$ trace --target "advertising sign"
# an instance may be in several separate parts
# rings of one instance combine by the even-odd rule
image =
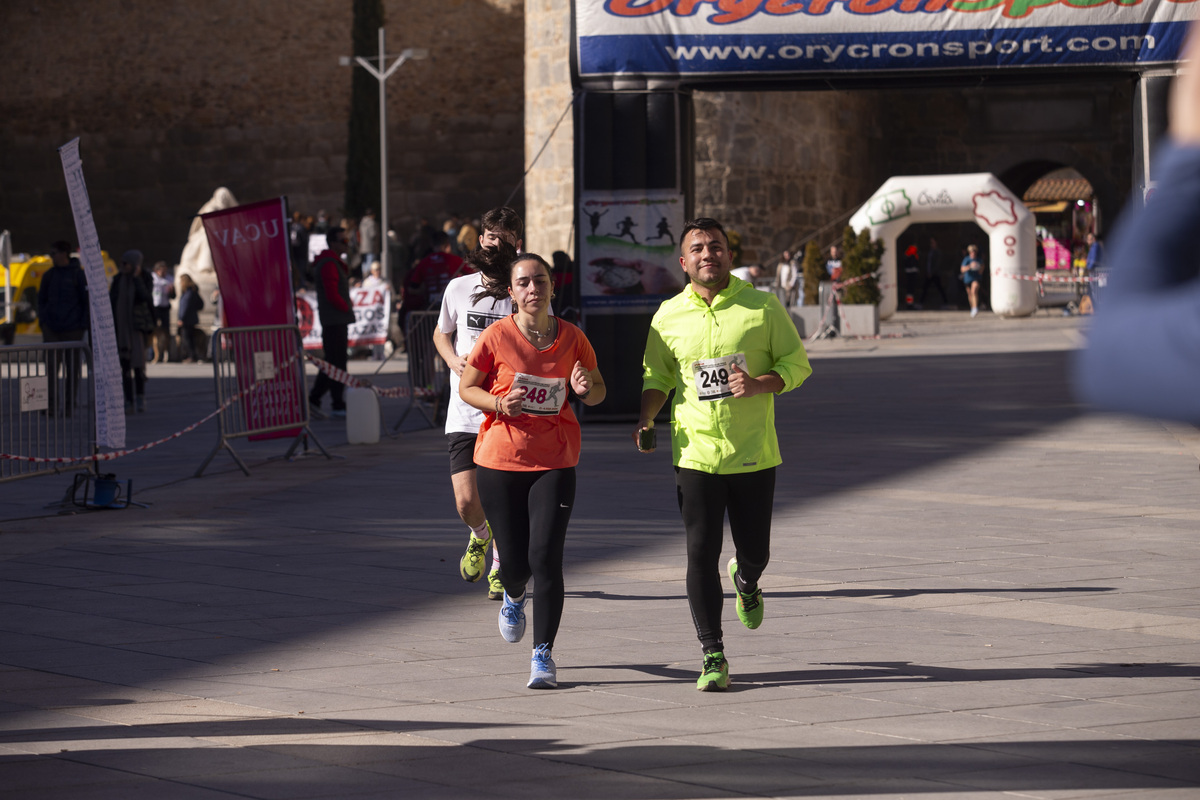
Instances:
[[[581,302],[584,310],[654,308],[664,299],[675,294],[683,288],[685,277],[679,263],[679,236],[685,222],[683,196],[674,191],[662,192],[646,190],[634,192],[584,192],[580,200],[581,261],[579,273]]]
[[[352,288],[350,293],[356,320],[348,328],[348,345],[352,347],[367,347],[384,344],[387,340],[392,304],[392,296],[390,286],[376,287],[361,286]],[[296,311],[305,349],[322,349],[321,329],[318,311],[318,300],[315,292],[301,291],[296,294]]]
[[[1132,67],[1177,62],[1189,22],[1198,15],[1196,0],[574,0],[578,72],[580,76],[674,76],[735,77],[750,75],[1040,67]]]
[[[285,200],[278,198],[201,215],[220,288],[225,325],[229,327],[295,324]]]
[[[295,309],[292,288],[288,230],[284,197],[202,214],[201,218],[209,244],[221,294],[221,307],[226,328],[295,324]],[[283,417],[291,419],[306,400],[293,392],[304,364],[290,359],[281,339],[273,342],[272,358],[277,367],[270,380],[245,399],[247,423],[252,430],[269,427]],[[264,357],[250,348],[240,346],[235,354],[239,389],[246,390],[256,382],[255,363]],[[253,436],[251,440],[296,435],[294,430]]]
[[[95,406],[97,445],[113,448],[124,448],[126,434],[120,365],[117,353],[116,335],[102,253],[83,174],[78,137],[59,149],[78,239],[81,262],[86,275],[89,295],[92,354],[91,368],[95,371]]]

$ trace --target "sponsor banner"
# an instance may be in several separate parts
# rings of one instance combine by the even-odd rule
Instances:
[[[78,240],[81,263],[86,275],[89,295],[92,367],[95,390],[96,445],[112,448],[124,448],[126,435],[123,393],[115,328],[101,249],[84,178],[78,137],[59,148]]]
[[[221,295],[220,304],[225,328],[295,324],[285,198],[283,197],[202,214],[201,218],[210,248]],[[263,390],[250,395],[244,404],[249,430],[271,427],[280,417],[280,407],[287,407],[291,415],[299,416],[305,398],[295,397],[296,371],[304,368],[288,352],[279,339],[273,339],[270,354],[275,363],[284,365],[264,386]],[[250,348],[239,346],[234,354],[239,388],[244,391],[256,382],[255,359],[264,359]],[[252,435],[251,440],[294,436],[297,430]]]
[[[285,202],[283,197],[252,204],[225,209],[201,215],[219,284],[225,327],[240,327],[295,324],[292,295],[289,241]]]
[[[685,222],[683,196],[676,191],[658,192],[647,190],[635,192],[584,192],[580,199],[579,229],[583,234],[581,238],[580,291],[582,307],[587,310],[654,307],[683,288],[685,277],[679,262],[679,236]]]
[[[675,76],[770,75],[949,69],[1044,67],[1132,67],[1177,62],[1189,23],[1200,14],[1195,0],[736,0],[575,0],[578,66],[580,77],[618,75]]]
[[[387,341],[392,305],[391,287],[358,287],[350,289],[356,320],[348,329],[348,344],[352,347],[364,347],[383,344]],[[296,294],[296,312],[305,350],[322,349],[321,328],[318,312],[318,299],[316,293],[305,290]]]

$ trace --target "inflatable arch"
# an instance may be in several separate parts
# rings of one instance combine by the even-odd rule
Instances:
[[[882,240],[885,250],[882,259],[880,318],[887,318],[894,314],[898,304],[896,250],[896,238],[912,224],[973,221],[989,235],[990,298],[992,311],[1002,316],[1026,316],[1037,309],[1036,270],[1036,237],[1034,216],[1016,196],[991,173],[890,177],[850,219],[849,224],[857,233],[869,228],[873,239]]]

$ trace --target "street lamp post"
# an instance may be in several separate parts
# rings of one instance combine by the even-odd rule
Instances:
[[[428,49],[408,48],[402,51],[390,67],[386,65],[385,29],[381,26],[378,30],[378,68],[365,57],[361,56],[354,57],[354,62],[366,69],[379,82],[380,156],[381,203],[379,225],[381,233],[381,273],[384,280],[390,280],[390,267],[388,255],[387,233],[388,227],[387,156],[386,92],[386,81],[406,60],[421,60],[428,57]],[[344,66],[352,65],[349,57],[342,57],[339,62]]]

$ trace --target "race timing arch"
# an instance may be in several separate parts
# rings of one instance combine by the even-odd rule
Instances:
[[[890,317],[898,308],[896,238],[912,224],[974,221],[989,236],[990,304],[994,313],[1003,316],[1026,316],[1037,310],[1036,269],[1036,236],[1034,216],[1019,198],[992,174],[980,173],[933,176],[892,177],[850,218],[849,225],[856,231],[869,230],[872,239],[883,242],[880,284],[882,298],[879,305],[880,318]]]
[[[596,350],[610,392],[604,407],[584,412],[591,418],[636,416],[641,386],[639,364],[651,316],[661,302],[682,288],[677,236],[694,209],[691,92],[696,89],[794,90],[919,85],[923,82],[999,81],[1116,72],[1135,77],[1135,120],[1150,120],[1146,97],[1155,94],[1148,75],[1170,75],[1178,60],[1188,26],[1198,15],[1200,0],[572,0],[571,78],[575,92],[575,259],[583,325]],[[992,304],[997,313],[1016,316],[1033,311],[1035,284],[1012,277],[1032,271],[1032,222],[1022,203],[996,179],[985,174],[891,179],[859,213],[884,238],[917,221],[975,220],[991,236]],[[1150,129],[1143,123],[1135,137],[1135,187],[1148,187]],[[880,216],[880,210],[907,197],[911,219]],[[939,199],[943,186],[953,202],[921,206],[922,190]],[[886,292],[881,316],[895,311],[895,286]],[[888,270],[895,272],[894,246],[885,251]],[[1001,211],[1011,200],[1012,214]]]

